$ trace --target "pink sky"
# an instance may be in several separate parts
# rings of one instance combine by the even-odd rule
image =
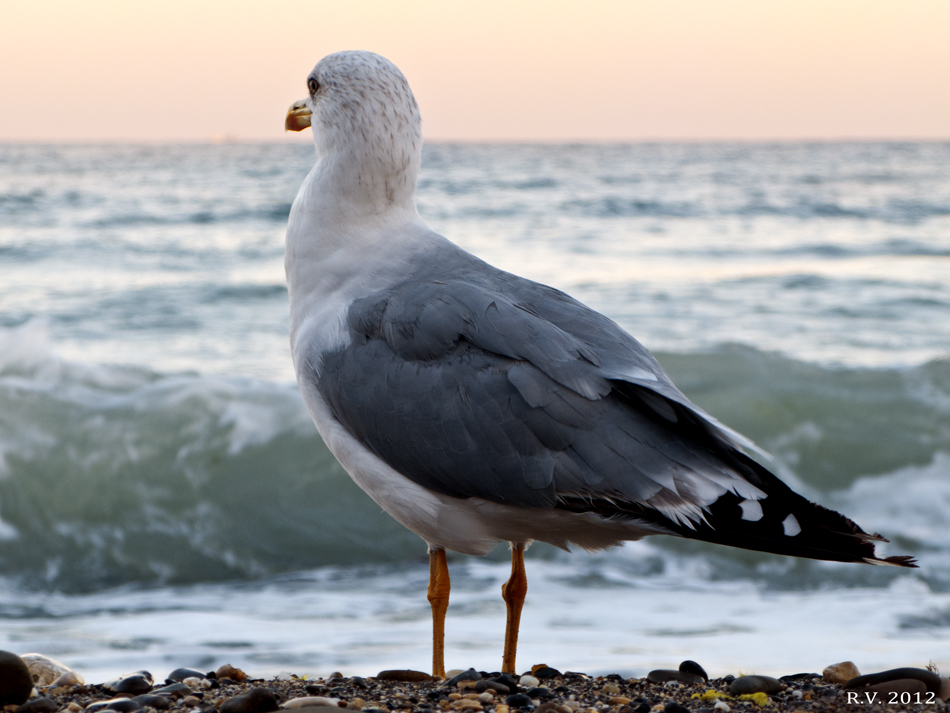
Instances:
[[[227,135],[242,140],[288,140],[281,127],[287,105],[305,94],[305,76],[321,56],[342,49],[369,49],[387,56],[406,73],[423,111],[425,136],[431,140],[600,140],[913,138],[950,140],[950,0],[478,0],[291,0],[281,1],[4,0],[0,23],[0,140],[72,141],[206,140]]]

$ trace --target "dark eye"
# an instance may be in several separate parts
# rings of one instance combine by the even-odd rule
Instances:
[[[312,96],[319,90],[319,84],[315,79],[311,78],[308,81],[308,88],[311,95]]]

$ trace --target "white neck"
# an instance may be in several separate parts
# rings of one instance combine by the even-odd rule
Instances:
[[[346,169],[344,164],[320,159],[306,178],[294,202],[288,223],[285,265],[291,308],[291,333],[294,341],[302,320],[321,311],[320,304],[345,303],[368,286],[389,284],[403,270],[407,256],[423,244],[438,238],[425,225],[417,212],[412,192],[396,190],[404,184],[399,181],[363,180]],[[397,200],[389,201],[394,190]]]

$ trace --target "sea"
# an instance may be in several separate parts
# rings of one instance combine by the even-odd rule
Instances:
[[[692,658],[714,676],[742,673],[793,674],[851,659],[862,672],[932,664],[950,673],[950,143],[427,144],[418,193],[419,212],[433,228],[492,264],[562,289],[615,320],[648,347],[690,399],[773,454],[773,468],[794,489],[890,539],[885,553],[917,556],[920,569],[812,562],[657,536],[596,554],[534,545],[527,554],[529,588],[521,629],[519,669],[543,662],[561,670],[641,676]],[[288,301],[283,270],[284,232],[293,197],[315,158],[311,145],[291,141],[253,144],[0,145],[0,649],[53,656],[94,682],[143,668],[161,679],[180,665],[207,671],[228,662],[256,677],[370,675],[389,668],[430,669],[427,548],[354,486],[318,437],[295,384],[288,344]],[[498,671],[506,620],[499,589],[511,567],[505,546],[485,558],[451,555],[452,596],[447,619],[446,667]]]

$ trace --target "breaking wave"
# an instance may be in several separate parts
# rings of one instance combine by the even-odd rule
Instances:
[[[426,556],[423,542],[394,522],[355,487],[319,440],[295,385],[66,361],[55,354],[42,322],[34,322],[0,332],[0,562],[4,575],[29,588],[83,592],[126,583],[182,584],[245,579],[330,565],[406,562]],[[941,577],[928,571],[926,561],[946,562],[950,492],[950,361],[936,360],[911,369],[828,368],[744,347],[724,346],[705,354],[658,354],[676,381],[695,401],[775,454],[780,472],[795,487],[893,539],[893,551],[918,555],[934,585]],[[719,558],[718,576],[748,576],[750,571],[770,572],[776,582],[803,578],[803,564],[776,565],[774,558],[657,538],[662,550],[689,558]],[[852,568],[865,584],[886,583],[885,568]]]

